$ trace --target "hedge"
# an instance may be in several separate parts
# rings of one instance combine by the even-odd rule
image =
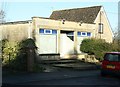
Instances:
[[[83,40],[81,45],[80,48],[81,51],[87,53],[91,55],[92,54],[96,56],[96,58],[102,60],[104,55],[104,53],[114,51],[119,51],[119,46],[118,48],[119,45],[112,43],[108,43],[104,41],[106,40],[98,39],[91,38],[93,39],[85,39]]]

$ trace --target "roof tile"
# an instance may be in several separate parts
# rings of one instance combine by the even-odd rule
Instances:
[[[100,11],[101,6],[95,6],[91,7],[81,8],[69,9],[65,10],[53,11],[50,17],[50,19],[59,20],[60,19],[64,19],[69,21],[80,22],[81,21],[85,23],[94,23],[95,20],[97,16],[99,11]]]

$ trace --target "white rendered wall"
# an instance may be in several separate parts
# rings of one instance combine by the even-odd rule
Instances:
[[[39,35],[39,37],[37,37],[37,41],[38,51],[39,54],[52,54],[57,53],[57,36],[55,35]]]
[[[67,54],[74,54],[74,42],[69,38],[68,38],[66,34],[61,34],[60,41],[60,56],[61,58],[65,56]]]

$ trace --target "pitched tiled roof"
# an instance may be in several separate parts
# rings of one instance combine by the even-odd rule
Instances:
[[[60,19],[64,19],[68,21],[80,22],[81,21],[85,23],[94,23],[95,20],[97,16],[99,11],[100,11],[101,6],[93,6],[93,7],[79,8],[71,9],[63,10],[53,11],[50,17],[50,19],[59,20]]]

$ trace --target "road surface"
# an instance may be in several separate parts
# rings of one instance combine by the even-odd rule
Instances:
[[[102,86],[106,86],[104,87],[109,86],[107,87],[112,86],[117,86],[119,87],[120,85],[120,79],[116,77],[107,76],[105,77],[101,77],[100,75],[100,71],[98,70],[95,70],[91,71],[79,71],[71,72],[71,74],[69,73],[67,73],[63,75],[70,78],[59,78],[61,79],[57,78],[59,79],[55,78],[57,79],[52,79],[37,81],[23,83],[19,83],[19,85],[84,85],[87,86],[85,85],[89,86],[90,85],[95,86],[99,86],[97,85]],[[80,75],[76,76],[73,74],[79,74],[79,73],[83,75]],[[57,75],[57,72],[56,73]]]

